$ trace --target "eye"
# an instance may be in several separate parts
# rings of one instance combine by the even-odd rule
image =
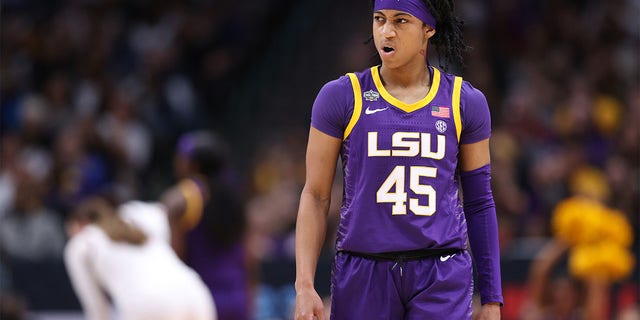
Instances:
[[[397,23],[402,24],[407,23],[408,21],[407,19],[403,18],[399,18],[398,20],[397,18]]]
[[[384,22],[384,17],[377,15],[373,17],[374,21],[379,22]]]

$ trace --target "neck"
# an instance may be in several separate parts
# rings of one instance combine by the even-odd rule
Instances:
[[[430,86],[430,73],[427,67],[425,59],[416,60],[418,59],[399,67],[391,68],[382,63],[380,70],[380,75],[383,81],[383,84],[388,87],[403,87],[426,86]]]

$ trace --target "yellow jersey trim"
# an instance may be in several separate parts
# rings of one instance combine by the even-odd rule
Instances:
[[[453,92],[452,97],[452,102],[453,116],[456,129],[457,139],[459,143],[460,141],[461,134],[462,128],[461,119],[460,100],[461,94],[462,78],[457,76],[456,76],[454,80]]]
[[[179,223],[186,230],[190,230],[196,226],[202,217],[204,204],[203,196],[200,189],[194,181],[190,179],[184,179],[179,183],[178,187],[184,198],[186,207]]]
[[[349,122],[346,128],[343,136],[343,140],[346,140],[349,135],[359,119],[361,114],[362,106],[361,87],[358,80],[356,75],[353,73],[348,73],[347,75],[350,79],[354,95],[354,108],[353,113]]]
[[[426,96],[420,100],[414,103],[408,104],[392,96],[386,89],[382,83],[378,69],[378,66],[373,66],[371,70],[373,80],[376,87],[382,96],[386,101],[390,103],[394,106],[408,113],[415,111],[421,108],[426,106],[433,100],[436,95],[438,91],[440,80],[440,73],[437,68],[433,67],[433,77],[431,86]]]

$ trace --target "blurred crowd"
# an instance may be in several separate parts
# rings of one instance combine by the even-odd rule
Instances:
[[[627,213],[637,227],[638,209],[638,175],[640,136],[636,123],[640,116],[640,97],[638,41],[640,31],[637,19],[638,3],[631,1],[517,1],[496,1],[494,6],[483,8],[467,8],[471,11],[487,13],[468,20],[469,40],[474,48],[469,55],[467,78],[485,91],[493,110],[494,125],[493,142],[493,158],[495,170],[494,186],[503,225],[515,236],[549,235],[549,213],[557,202],[570,194],[571,182],[590,169],[595,170],[606,190],[608,202]],[[485,26],[481,32],[476,26]]]
[[[41,288],[27,281],[45,267],[56,271],[66,240],[64,222],[72,208],[91,195],[107,191],[121,199],[155,200],[173,181],[171,157],[179,134],[201,128],[218,131],[231,142],[232,156],[245,203],[248,266],[255,319],[288,319],[292,305],[294,272],[293,239],[299,194],[304,183],[304,154],[311,104],[322,83],[371,64],[372,51],[362,43],[370,34],[369,1],[328,1],[329,5],[311,5],[312,1],[263,0],[259,1],[176,1],[70,0],[66,1],[3,0],[0,32],[0,313],[71,308],[75,305],[37,295]],[[595,193],[603,203],[625,214],[634,231],[633,251],[637,256],[640,203],[640,47],[640,2],[632,0],[514,1],[505,0],[479,1],[456,1],[458,11],[465,21],[466,40],[471,47],[465,57],[466,67],[453,70],[485,93],[491,109],[493,126],[492,143],[493,190],[498,211],[503,260],[523,258],[533,261],[542,245],[530,245],[552,237],[551,216],[557,203],[579,192]],[[612,301],[609,315],[622,318],[638,298],[638,268],[624,282],[632,284],[631,302]],[[256,92],[253,109],[245,121],[228,119],[243,109],[236,94]],[[317,277],[328,282],[333,238],[328,237]],[[336,186],[331,211],[332,229],[337,222],[342,191]],[[503,265],[506,281],[526,282],[527,275]],[[258,92],[250,82],[258,70],[268,70],[271,81],[263,81]],[[299,20],[295,15],[305,9],[317,17]],[[263,62],[262,57],[282,56],[283,63]],[[297,35],[282,31],[299,23]],[[63,272],[50,272],[61,279],[57,284],[67,281]],[[437,56],[431,55],[430,63],[439,66]],[[328,283],[318,292],[328,296]],[[280,82],[281,77],[296,84]]]

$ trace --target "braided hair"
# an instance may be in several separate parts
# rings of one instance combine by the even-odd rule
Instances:
[[[443,62],[442,56],[444,56],[444,65],[440,65],[445,71],[451,65],[457,65],[464,68],[464,63],[462,53],[470,48],[463,42],[463,27],[464,23],[459,17],[455,16],[454,9],[454,0],[424,0],[427,7],[436,20],[436,33],[430,40],[434,45],[441,63]]]

